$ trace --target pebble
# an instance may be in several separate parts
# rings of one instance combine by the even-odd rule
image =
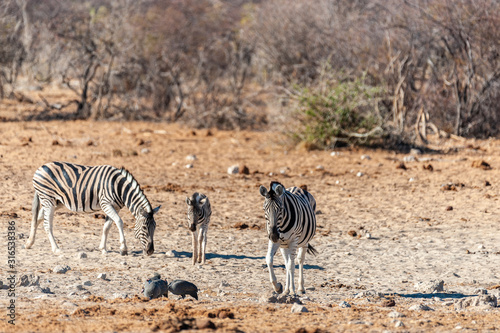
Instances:
[[[428,311],[433,310],[430,307],[422,304],[417,304],[412,306],[408,309],[411,311]]]
[[[364,173],[363,172],[359,172],[355,175],[358,177],[360,177],[364,176]]]
[[[330,156],[339,156],[340,154],[340,152],[332,151],[330,154]]]
[[[324,170],[325,169],[323,165],[317,165],[316,168],[316,170]]]
[[[99,274],[98,274],[97,278],[100,279],[101,279],[105,280],[107,275],[105,274],[107,273],[101,273]]]
[[[295,303],[294,303],[291,308],[291,312],[294,313],[296,313],[309,312],[307,308],[305,306]]]
[[[143,154],[147,154],[151,151],[147,148],[143,148],[142,150],[141,148],[141,153]]]
[[[414,148],[410,150],[410,155],[418,155],[422,154],[421,150],[416,148]]]
[[[92,284],[92,282],[90,281],[86,281],[82,284],[86,286],[91,286]]]
[[[26,287],[31,286],[39,286],[39,283],[40,277],[33,274],[29,274],[31,275],[21,275],[19,279],[16,284],[16,286]]]
[[[371,157],[368,155],[362,155],[361,158],[361,160],[371,160]]]
[[[188,164],[184,167],[188,169],[193,168],[193,164]]]
[[[404,162],[415,162],[416,160],[416,158],[412,155],[408,155],[410,156],[405,156],[403,159]]]
[[[187,156],[186,159],[186,160],[190,161],[194,161],[197,160],[197,156],[193,154],[191,154]]]
[[[351,306],[348,302],[344,301],[343,301],[337,305],[341,308],[351,308]]]
[[[398,318],[407,317],[404,314],[396,311],[393,311],[388,314],[389,319],[390,318]]]
[[[173,250],[169,250],[167,251],[166,251],[164,256],[168,258],[173,258],[177,257],[177,255],[175,251]]]
[[[62,266],[63,265],[57,265],[53,270],[54,273],[60,274],[64,274],[71,269],[70,267],[66,265]]]
[[[229,174],[238,174],[239,172],[239,167],[238,165],[235,165],[228,167],[227,172]]]
[[[419,282],[414,285],[414,289],[420,292],[425,293],[435,293],[444,291],[444,281],[442,280],[432,280],[428,282]]]
[[[395,322],[395,326],[396,328],[400,327],[404,327],[404,323],[401,321],[399,320]]]
[[[83,259],[87,258],[87,254],[84,252],[80,252],[78,253],[77,254],[77,259]]]

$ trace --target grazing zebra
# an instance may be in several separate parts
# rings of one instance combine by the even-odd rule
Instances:
[[[205,256],[207,237],[208,224],[209,224],[212,211],[208,197],[203,194],[195,192],[191,197],[192,198],[187,197],[186,202],[188,206],[187,217],[188,215],[188,227],[192,234],[192,247],[193,251],[192,262],[194,266],[198,262],[205,264]],[[199,232],[197,229],[197,224],[199,227]]]
[[[92,212],[101,209],[106,215],[102,238],[99,249],[106,253],[106,241],[113,220],[119,231],[121,245],[120,250],[121,255],[127,255],[127,249],[123,229],[123,222],[117,213],[125,205],[135,217],[135,237],[139,239],[147,255],[151,255],[154,251],[153,237],[156,225],[153,215],[158,211],[160,207],[153,209],[134,177],[124,168],[118,169],[109,165],[95,166],[85,166],[62,162],[52,162],[41,166],[34,174],[33,181],[35,192],[32,208],[33,215],[30,234],[25,247],[30,248],[34,244],[37,227],[42,220],[54,253],[60,252],[53,235],[53,219],[55,210],[63,205],[73,212]]]
[[[273,257],[279,247],[285,261],[286,273],[286,282],[284,294],[288,294],[291,288],[292,293],[295,294],[294,274],[296,249],[298,248],[299,276],[299,293],[305,294],[303,272],[303,267],[306,251],[312,254],[318,253],[309,243],[315,234],[316,226],[316,219],[315,214],[316,202],[313,196],[307,191],[297,187],[292,187],[285,190],[283,185],[278,182],[271,182],[269,192],[264,186],[260,186],[260,193],[265,199],[263,206],[267,223],[267,229],[269,241],[266,262],[269,270],[270,280],[275,291],[279,293],[284,292],[281,283],[277,283],[273,268]]]

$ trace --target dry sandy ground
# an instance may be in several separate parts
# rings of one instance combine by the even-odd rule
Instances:
[[[459,307],[484,293],[498,297],[500,251],[499,213],[500,159],[500,142],[450,140],[440,143],[444,153],[421,154],[410,162],[407,154],[375,150],[340,150],[332,156],[330,152],[283,148],[273,133],[253,132],[194,131],[171,125],[134,122],[119,123],[97,122],[5,122],[0,124],[0,189],[1,281],[8,284],[7,249],[7,224],[14,220],[17,235],[15,259],[16,276],[39,276],[39,286],[16,286],[16,326],[7,323],[8,289],[0,289],[0,331],[83,332],[209,330],[257,332],[407,331],[411,332],[500,331],[500,313],[498,308],[486,306]],[[108,242],[109,253],[103,256],[98,249],[103,222],[100,215],[75,214],[63,209],[55,214],[55,235],[63,253],[53,255],[43,227],[39,227],[37,240],[30,250],[22,248],[29,233],[33,192],[31,181],[35,170],[42,164],[53,160],[66,161],[87,165],[109,164],[127,168],[140,183],[153,206],[163,205],[156,218],[155,255],[143,256],[139,242],[133,236],[133,217],[127,209],[121,210],[130,255],[119,256],[118,230],[113,225]],[[265,263],[267,243],[259,184],[269,185],[271,180],[278,180],[286,186],[306,185],[317,201],[318,230],[312,244],[320,254],[306,257],[305,279],[307,292],[300,300],[309,313],[291,313],[291,304],[270,302],[271,288]],[[210,197],[213,213],[208,233],[207,264],[192,266],[191,261],[191,238],[186,226],[185,197],[197,191]],[[169,280],[182,279],[194,282],[200,290],[199,301],[188,298],[181,300],[176,296],[148,301],[140,294],[144,280],[156,272]],[[436,293],[414,285],[435,280],[444,280],[444,290]],[[277,278],[283,283],[284,271],[283,260],[278,253],[275,260]],[[233,165],[247,166],[250,173],[229,175],[226,170]],[[52,271],[58,265],[68,265],[71,269],[63,275]],[[491,170],[472,166],[478,160],[491,165]],[[411,310],[418,305],[428,306],[428,310]],[[198,158],[192,162],[185,158],[192,153]],[[352,306],[345,308],[339,306],[343,300]],[[405,169],[397,168],[406,157]],[[79,252],[86,252],[87,258],[78,258]],[[96,277],[101,273],[107,274],[105,280]]]

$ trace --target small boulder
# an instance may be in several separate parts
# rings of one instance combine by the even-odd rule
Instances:
[[[294,303],[291,308],[291,312],[294,313],[298,313],[309,312],[308,310],[305,306],[295,303]]]
[[[71,269],[69,266],[65,265],[57,265],[53,270],[54,273],[60,274],[64,274]]]

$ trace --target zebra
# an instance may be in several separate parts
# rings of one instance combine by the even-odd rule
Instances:
[[[205,257],[207,238],[207,234],[208,226],[212,212],[208,197],[204,194],[195,192],[190,198],[186,196],[186,202],[188,207],[187,211],[188,223],[188,227],[192,234],[192,251],[193,249],[192,262],[194,266],[197,262],[205,264]],[[197,232],[197,224],[199,227]]]
[[[292,187],[285,190],[284,186],[280,182],[271,181],[269,192],[264,186],[260,186],[260,194],[265,198],[263,206],[267,225],[267,231],[269,240],[266,261],[269,270],[270,280],[275,291],[279,293],[289,294],[290,289],[295,296],[294,274],[296,249],[298,249],[297,257],[299,264],[299,293],[304,294],[305,292],[304,286],[303,269],[306,251],[311,254],[317,255],[317,251],[309,244],[315,233],[316,227],[316,218],[315,214],[316,206],[316,202],[313,196],[306,190],[296,187]],[[286,283],[284,293],[282,283],[278,283],[273,269],[273,258],[276,253],[279,247],[285,261],[286,273]]]
[[[114,221],[120,234],[120,255],[128,255],[123,229],[123,222],[118,213],[125,205],[135,217],[135,237],[139,239],[146,254],[150,255],[154,253],[153,239],[156,223],[153,215],[158,212],[160,206],[153,209],[150,203],[131,173],[124,168],[119,169],[109,165],[91,166],[85,166],[64,162],[52,162],[43,165],[36,170],[33,179],[33,184],[35,191],[32,207],[33,218],[32,218],[30,234],[25,246],[28,250],[34,244],[37,227],[43,218],[44,228],[48,236],[53,252],[57,254],[60,250],[53,235],[53,219],[55,210],[63,206],[74,212],[93,212],[101,209],[106,215],[101,242],[99,248],[103,254],[107,253],[106,242],[111,225]]]

